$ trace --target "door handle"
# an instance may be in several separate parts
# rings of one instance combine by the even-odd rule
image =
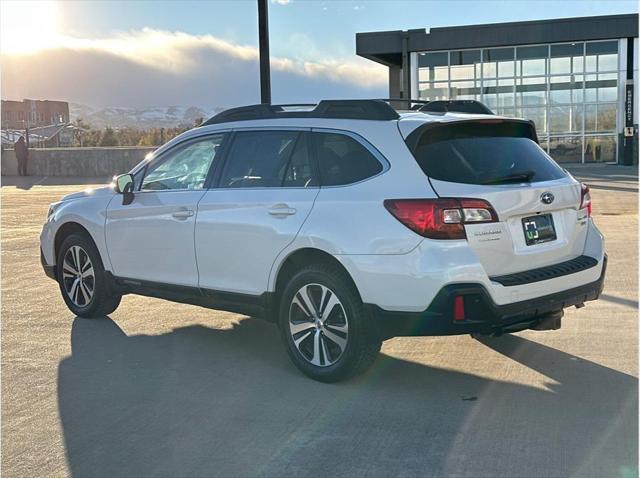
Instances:
[[[294,208],[290,208],[287,204],[278,204],[271,207],[268,211],[269,214],[275,216],[286,216],[293,215],[298,211]]]
[[[186,209],[180,209],[182,210],[175,211],[172,213],[172,217],[183,220],[193,216],[195,211]]]

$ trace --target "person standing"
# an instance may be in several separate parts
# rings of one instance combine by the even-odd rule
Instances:
[[[27,171],[29,155],[29,150],[24,137],[20,136],[18,140],[14,145],[15,154],[17,159],[18,165],[18,174],[21,176],[26,176],[28,175]]]

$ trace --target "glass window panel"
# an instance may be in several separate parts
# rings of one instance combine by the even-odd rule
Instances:
[[[617,85],[617,83],[618,73],[599,73],[598,76],[598,80],[615,80]]]
[[[498,107],[496,111],[496,114],[500,116],[511,117],[515,117],[515,112],[514,108],[504,107]]]
[[[544,59],[533,59],[531,60],[523,60],[521,63],[521,71],[522,76],[529,76],[542,75],[546,74],[545,66],[547,61]]]
[[[608,131],[615,131],[616,125],[617,106],[614,102],[613,104],[599,104],[597,108],[597,131],[601,132]]]
[[[561,57],[559,58],[551,58],[550,63],[550,74],[566,74],[571,73],[571,57]]]
[[[462,51],[450,51],[450,63],[453,67],[453,65],[472,65],[480,62],[481,55],[480,50],[464,50]]]
[[[571,132],[582,132],[583,128],[583,123],[582,125],[583,117],[583,105],[579,105],[575,106],[572,106],[571,111]]]
[[[597,101],[597,90],[596,75],[586,75],[585,79],[584,102],[593,102]]]
[[[602,102],[605,101],[617,101],[617,87],[606,87],[604,88],[598,88],[598,101]]]
[[[493,78],[497,76],[497,70],[495,61],[490,63],[483,63],[482,66],[482,73],[484,78]]]
[[[595,72],[597,69],[597,57],[595,56],[587,56],[585,59],[585,71],[588,72]]]
[[[537,84],[520,84],[516,85],[516,96],[518,104],[522,106],[535,105],[542,105],[546,103],[546,92],[547,86],[544,82],[545,78],[538,78],[534,79]],[[525,83],[525,79],[523,79],[521,83]]]
[[[520,60],[537,59],[543,59],[548,57],[548,48],[545,44],[540,46],[520,47],[516,48],[516,59]]]
[[[503,48],[487,49],[483,50],[483,61],[485,62],[514,60],[514,48],[508,48]]]
[[[583,55],[578,57],[574,57],[573,60],[573,72],[576,73],[582,73],[584,70],[584,59]]]
[[[546,152],[548,152],[548,137],[544,136],[543,137],[539,137],[539,144],[542,149]]]
[[[561,57],[566,57],[579,56],[583,55],[584,44],[580,42],[576,43],[558,44],[550,45],[550,58]]]
[[[573,137],[553,137],[549,139],[549,154],[557,163],[577,163],[582,162],[582,137],[571,136]]]
[[[418,56],[418,67],[427,67],[448,66],[448,52],[438,52],[436,53],[420,53]]]
[[[592,105],[586,104],[584,114],[585,118],[584,123],[585,132],[592,132],[596,131],[597,107],[596,105]]]
[[[614,71],[618,69],[618,54],[610,54],[608,55],[599,55],[598,60],[598,71]]]
[[[584,157],[586,162],[616,162],[616,136],[595,136],[593,137],[585,137]]]
[[[475,74],[475,67],[472,65],[466,65],[462,66],[451,66],[450,76],[451,75],[451,80],[473,79]]]
[[[549,134],[570,132],[571,128],[570,113],[571,109],[569,106],[554,106],[549,108]]]
[[[482,98],[482,102],[491,109],[494,110],[497,106],[497,99],[495,94],[484,94]]]
[[[507,61],[505,62],[498,62],[497,66],[498,70],[498,77],[510,77],[514,76],[515,70],[515,66],[514,61]]]
[[[615,41],[593,42],[586,42],[586,55],[616,54],[618,53],[618,42],[614,40]]]
[[[487,80],[488,79],[483,79],[483,86],[486,87],[491,86],[495,86],[497,85],[497,81],[495,79],[491,79]]]
[[[511,88],[514,84],[514,78],[510,78],[508,79],[499,79],[496,83],[500,86],[511,86]]]
[[[570,89],[557,89],[555,90],[551,89],[549,93],[549,104],[556,104],[571,103],[572,97],[571,93],[572,93]]]
[[[546,125],[546,109],[543,107],[532,107],[527,108],[522,108],[518,109],[518,116],[528,120],[532,120],[535,124],[536,129],[539,134],[546,133],[547,130]]]

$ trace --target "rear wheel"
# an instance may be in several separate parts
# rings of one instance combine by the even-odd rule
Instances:
[[[92,241],[83,234],[72,234],[63,241],[58,254],[57,263],[57,275],[62,296],[68,308],[76,315],[85,318],[103,317],[115,311],[121,301],[121,294],[113,294],[106,279],[100,255]]]
[[[280,307],[280,329],[289,355],[294,364],[304,373],[313,379],[325,382],[334,382],[348,378],[364,371],[373,363],[379,351],[381,343],[366,319],[361,301],[354,286],[339,268],[328,265],[311,265],[301,270],[290,279],[283,292]]]

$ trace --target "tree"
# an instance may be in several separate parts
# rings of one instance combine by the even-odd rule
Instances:
[[[102,133],[102,135],[100,139],[99,146],[118,146],[119,142],[113,129],[108,126]]]

